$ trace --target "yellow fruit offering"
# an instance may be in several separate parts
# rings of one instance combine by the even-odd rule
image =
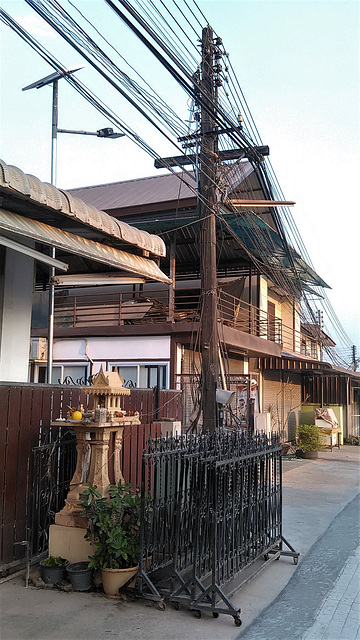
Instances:
[[[81,412],[77,410],[78,411],[73,411],[72,416],[72,420],[80,421],[82,418],[82,414]]]

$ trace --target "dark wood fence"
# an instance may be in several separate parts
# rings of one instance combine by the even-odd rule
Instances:
[[[66,416],[67,406],[78,406],[82,403],[86,408],[88,398],[81,387],[75,387],[52,385],[9,383],[0,383],[0,572],[5,572],[23,562],[26,555],[26,548],[23,543],[28,539],[29,517],[29,508],[28,501],[29,489],[34,479],[30,478],[31,455],[33,448],[56,440],[56,430],[51,431],[50,422],[61,415]],[[125,481],[139,487],[141,476],[141,455],[151,431],[156,436],[159,432],[159,427],[151,424],[156,416],[160,419],[181,419],[181,401],[180,392],[169,390],[160,391],[158,395],[151,389],[142,390],[134,389],[124,402],[124,408],[128,411],[139,411],[142,423],[140,427],[133,426],[125,428],[122,455],[122,467]]]

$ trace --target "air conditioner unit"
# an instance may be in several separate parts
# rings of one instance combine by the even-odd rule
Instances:
[[[255,430],[265,434],[269,437],[271,433],[271,414],[269,413],[258,413],[260,414],[255,414],[254,419],[254,424]]]
[[[35,361],[33,360],[47,361],[47,338],[31,338],[30,343],[30,354],[29,359]]]
[[[164,420],[160,420],[159,423],[161,427],[161,432],[162,436],[166,437],[167,435],[176,436],[180,436],[181,434],[181,421]]]

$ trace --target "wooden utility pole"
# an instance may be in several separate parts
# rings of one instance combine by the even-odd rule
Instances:
[[[216,400],[216,390],[218,385],[219,369],[217,313],[216,235],[216,220],[215,215],[216,205],[216,181],[217,133],[215,128],[216,96],[214,73],[214,50],[213,31],[209,25],[202,31],[202,59],[200,85],[202,97],[201,116],[201,130],[199,164],[199,206],[201,222],[201,277],[202,299],[201,334],[202,365],[201,372],[202,376],[201,389],[203,420],[203,431],[214,432],[218,424],[218,412]]]
[[[245,147],[218,151],[218,136],[238,131],[242,126],[220,128],[217,124],[218,87],[222,83],[219,75],[221,68],[219,61],[222,55],[220,48],[221,42],[219,38],[214,39],[213,30],[208,26],[202,30],[202,57],[200,74],[196,74],[193,96],[199,96],[200,115],[196,114],[201,124],[200,131],[177,139],[186,149],[198,144],[200,148],[199,155],[195,154],[159,158],[155,162],[155,167],[183,166],[198,163],[198,189],[199,215],[201,223],[201,277],[202,299],[201,326],[201,407],[203,418],[203,431],[214,432],[218,425],[218,407],[216,401],[216,392],[220,376],[219,371],[220,360],[219,355],[217,308],[217,263],[216,240],[216,218],[217,200],[216,185],[218,164],[222,161],[256,157],[260,162],[263,155],[269,155],[269,148],[265,146],[255,147],[247,144],[243,136]],[[235,200],[234,208],[254,204],[258,206],[271,206],[273,201]],[[198,412],[196,419],[196,424],[199,416]]]

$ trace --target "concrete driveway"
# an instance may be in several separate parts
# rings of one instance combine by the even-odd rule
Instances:
[[[359,492],[359,471],[360,447],[344,446],[339,450],[321,452],[317,461],[283,460],[283,532],[285,537],[301,555],[298,569],[290,558],[283,558],[272,564],[252,581],[243,587],[232,599],[235,606],[241,608],[242,628],[235,627],[232,617],[220,615],[217,620],[205,613],[199,621],[185,608],[175,612],[169,604],[164,611],[159,611],[154,604],[141,600],[133,602],[110,600],[98,593],[61,592],[30,587],[25,588],[23,577],[19,576],[2,582],[0,592],[2,614],[1,640],[98,640],[109,639],[220,640],[234,640],[246,634],[246,628],[252,623],[256,624],[258,617],[277,597],[297,571],[315,543],[328,532],[335,519]],[[319,602],[320,607],[332,585],[327,585]],[[326,546],[322,562],[326,566]],[[253,637],[262,638],[261,628],[259,634]],[[341,535],[337,543],[342,547]],[[289,640],[293,637],[289,629]]]

